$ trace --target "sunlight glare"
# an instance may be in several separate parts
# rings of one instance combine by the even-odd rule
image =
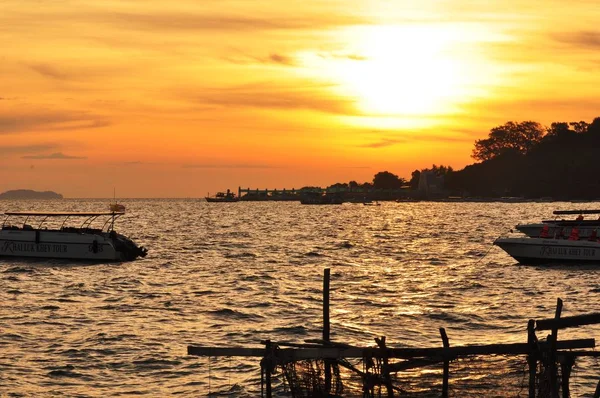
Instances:
[[[336,64],[334,72],[344,88],[359,99],[358,104],[360,110],[369,114],[406,115],[419,115],[448,112],[453,102],[459,101],[458,97],[462,94],[466,78],[467,64],[451,52],[453,46],[459,38],[456,31],[444,31],[443,28],[417,25],[384,26],[361,28],[354,32],[357,56],[344,58]]]

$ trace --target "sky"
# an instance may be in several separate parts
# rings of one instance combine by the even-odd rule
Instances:
[[[296,188],[354,181],[369,182],[378,171],[388,171],[409,180],[412,170],[443,164],[458,170],[474,162],[471,156],[475,140],[487,138],[490,129],[510,121],[534,120],[547,126],[556,121],[591,121],[600,114],[600,8],[595,0],[505,0],[498,2],[471,0],[285,0],[0,0],[0,192],[12,189],[52,190],[71,198],[134,197],[199,197],[232,188]]]

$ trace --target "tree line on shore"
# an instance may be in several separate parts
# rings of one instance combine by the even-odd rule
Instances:
[[[413,171],[409,181],[388,171],[377,172],[371,182],[359,183],[355,181],[334,184],[327,188],[344,188],[368,190],[377,189],[394,189],[409,188],[417,191],[421,173],[426,172],[443,178],[445,195],[490,197],[513,196],[532,198],[550,197],[556,200],[565,199],[593,199],[600,198],[600,166],[598,162],[600,146],[600,117],[596,117],[590,124],[583,121],[575,122],[554,122],[547,128],[534,121],[515,122],[511,121],[491,129],[488,138],[475,141],[472,156],[477,162],[457,171],[449,166],[437,166]]]

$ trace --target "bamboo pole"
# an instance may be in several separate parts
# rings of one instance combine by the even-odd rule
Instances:
[[[575,359],[574,357],[566,357],[562,363],[561,361],[561,371],[562,379],[561,377],[562,391],[562,398],[570,398],[570,377],[573,365],[574,365]]]
[[[451,359],[462,356],[481,355],[527,355],[530,351],[528,343],[510,343],[508,344],[499,344],[460,346],[445,348],[386,348],[389,358],[407,359],[422,358],[430,358],[434,359],[447,357]],[[349,346],[345,347],[329,347],[325,346],[318,348],[284,348],[277,350],[275,358],[279,363],[309,359],[328,359],[349,358],[380,357],[384,354],[380,348],[360,347]],[[188,346],[188,355],[223,357],[227,356],[250,357],[265,357],[265,348],[221,347],[208,347]],[[578,339],[558,341],[556,345],[557,349],[579,349],[595,347],[595,339]],[[548,344],[540,341],[539,345],[541,350],[547,349]]]
[[[442,398],[448,398],[449,376],[449,359],[447,355],[444,355],[443,372]],[[444,349],[449,349],[449,340],[447,336],[446,332],[444,328],[438,328],[443,342]]]
[[[592,314],[579,315],[575,316],[565,317],[558,319],[555,318],[549,319],[536,320],[536,330],[540,331],[543,330],[551,330],[555,328],[560,329],[583,326],[587,325],[596,324],[600,323],[600,313],[590,313]]]
[[[537,370],[538,353],[537,350],[537,339],[534,328],[535,322],[534,320],[529,320],[527,329],[528,331],[528,345],[530,350],[527,359],[528,364],[529,368],[529,398],[535,398],[535,382]]]
[[[386,342],[386,337],[382,336],[381,338],[375,338],[377,345],[382,349],[383,353],[382,360],[383,364],[382,366],[381,375],[383,379],[386,386],[387,392],[387,397],[392,398],[394,397],[392,381],[391,380],[390,374],[389,361],[387,353]]]
[[[323,340],[327,345],[330,341],[330,313],[329,302],[330,297],[329,293],[330,287],[330,269],[326,268],[324,271],[323,284],[323,332],[322,334]],[[332,376],[331,371],[331,363],[329,360],[325,359],[324,363],[325,391],[329,394],[331,387],[331,380]]]
[[[558,332],[558,328],[555,324],[549,337],[550,348],[548,358],[548,368],[550,373],[551,393],[551,398],[558,398],[557,368],[556,367],[556,356]],[[558,298],[557,303],[555,314],[555,320],[559,320],[561,315],[563,304],[562,300]]]

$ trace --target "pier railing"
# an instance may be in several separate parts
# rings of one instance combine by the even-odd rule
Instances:
[[[387,346],[385,336],[375,339],[377,347],[358,347],[330,341],[329,300],[329,269],[325,269],[323,287],[323,339],[302,344],[287,342],[260,341],[264,348],[188,346],[188,355],[215,357],[260,357],[261,379],[261,397],[273,398],[272,378],[276,375],[282,376],[289,389],[290,397],[340,397],[344,389],[344,379],[348,380],[352,376],[363,384],[358,387],[364,397],[400,397],[404,389],[397,373],[434,366],[442,366],[441,397],[448,397],[451,384],[450,363],[466,358],[491,356],[520,357],[526,361],[528,380],[527,397],[532,398],[570,398],[570,380],[572,368],[579,357],[600,357],[600,352],[591,351],[595,346],[595,338],[558,340],[558,330],[600,323],[600,313],[561,317],[563,301],[558,298],[554,319],[529,320],[527,328],[527,343],[470,345],[451,347],[445,329],[439,328],[442,347],[424,348],[395,348]],[[537,338],[536,332],[551,331],[544,341]],[[600,382],[593,397],[600,398]]]

